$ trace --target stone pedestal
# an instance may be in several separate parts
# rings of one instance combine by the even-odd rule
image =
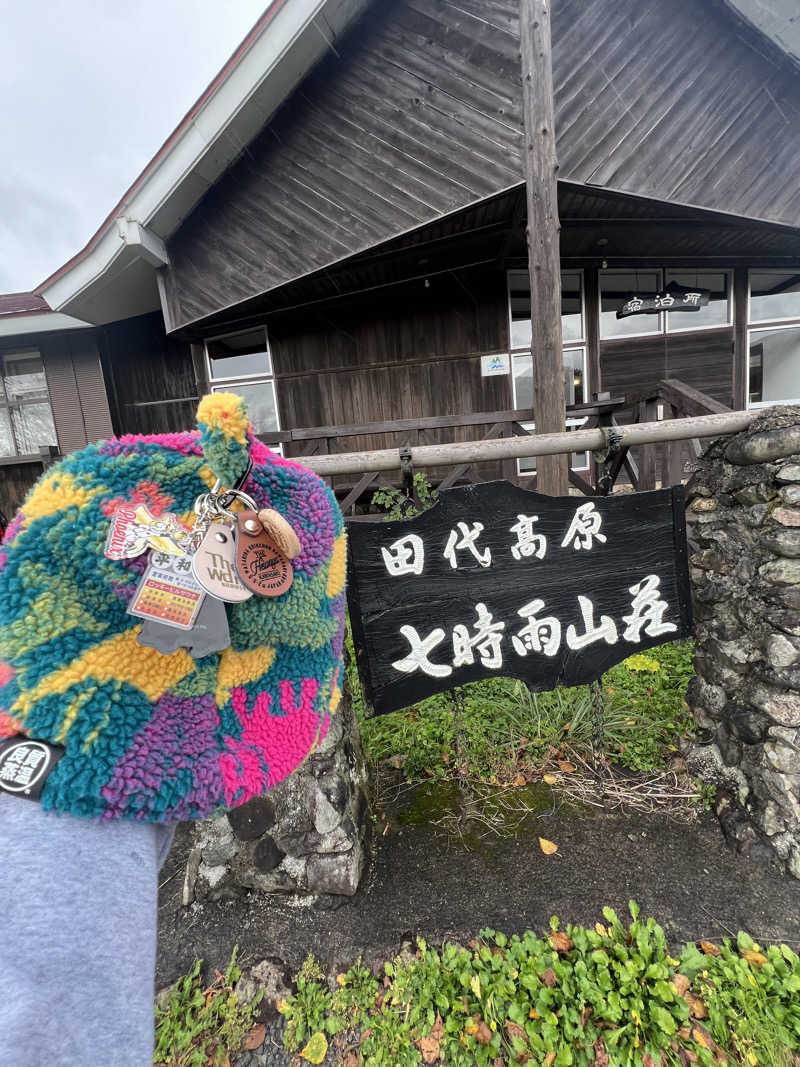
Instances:
[[[199,823],[195,831],[195,843],[188,863],[184,888],[184,903],[234,897],[253,889],[270,893],[354,895],[364,867],[367,800],[365,792],[366,778],[357,725],[346,688],[340,707],[322,744],[297,771],[267,794],[230,811]]]
[[[769,408],[745,433],[716,441],[703,457],[687,489],[690,562],[697,644],[696,675],[686,696],[706,743],[693,746],[689,768],[718,787],[717,810],[727,834],[740,849],[758,858],[778,857],[800,879],[800,407]]]

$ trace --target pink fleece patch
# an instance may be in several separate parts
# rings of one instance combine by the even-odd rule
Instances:
[[[233,709],[243,727],[241,739],[236,740],[229,736],[225,740],[228,751],[220,757],[220,768],[224,782],[226,804],[242,803],[272,787],[284,779],[303,762],[320,734],[321,723],[314,706],[319,686],[318,680],[305,678],[301,681],[300,700],[296,703],[293,683],[287,680],[280,681],[282,715],[271,714],[271,696],[264,692],[258,694],[249,710],[245,687],[234,687],[231,699]],[[262,758],[269,761],[268,772],[264,773]]]

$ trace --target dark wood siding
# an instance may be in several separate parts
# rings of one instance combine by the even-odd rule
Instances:
[[[161,313],[153,313],[114,323],[103,328],[100,335],[101,354],[111,410],[114,432],[119,435],[128,433],[147,434],[171,432],[190,429],[194,424],[198,395],[190,347],[187,343],[166,337]]]
[[[695,333],[681,333],[614,341],[602,341],[600,347],[600,363],[603,389],[614,394],[623,394],[652,384],[664,378],[675,378],[707,394],[727,406],[732,406],[733,358],[733,329],[722,329]]]
[[[401,286],[377,300],[344,301],[315,314],[274,316],[268,326],[276,376],[282,427],[289,428],[352,424],[506,409],[512,407],[510,385],[507,377],[481,377],[480,354],[507,349],[507,312],[504,271],[487,274],[466,271]],[[398,443],[387,434],[347,439],[347,450],[385,447]],[[433,430],[428,443],[439,439]],[[456,440],[451,429],[445,439]]]
[[[176,328],[363,250],[518,182],[521,178],[518,7],[516,0],[376,0],[350,33],[313,72],[168,242],[171,264],[162,277],[162,298]],[[555,0],[553,7],[554,71],[560,176],[572,181],[797,225],[800,221],[800,73],[755,50],[755,43],[719,6],[694,0]]]
[[[28,491],[43,472],[43,466],[39,461],[21,463],[0,463],[0,508],[6,520],[10,521],[21,505]]]

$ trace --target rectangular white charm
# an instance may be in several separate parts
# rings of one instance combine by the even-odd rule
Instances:
[[[510,355],[505,353],[481,356],[481,376],[484,377],[506,375],[510,373]]]

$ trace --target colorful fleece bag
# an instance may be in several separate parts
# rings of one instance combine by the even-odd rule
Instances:
[[[197,431],[155,436],[127,436],[94,444],[63,459],[41,476],[7,530],[0,553],[0,746],[19,735],[47,743],[62,754],[46,779],[39,798],[44,808],[95,818],[128,818],[166,822],[205,817],[217,808],[238,806],[289,776],[325,736],[340,698],[346,556],[344,524],[333,494],[315,474],[275,454],[255,438],[240,397],[218,393],[199,402]],[[291,584],[285,592],[225,604],[230,644],[224,650],[195,659],[184,647],[170,654],[139,644],[143,622],[128,612],[152,553],[118,560],[104,555],[110,526],[121,508],[145,508],[152,517],[172,513],[188,528],[196,520],[195,501],[215,486],[239,487],[296,535]]]

